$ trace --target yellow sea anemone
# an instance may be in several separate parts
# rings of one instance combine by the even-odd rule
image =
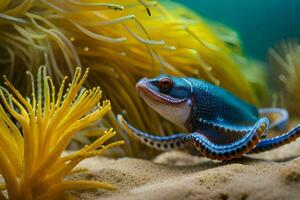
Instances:
[[[268,85],[269,77],[267,64],[264,63],[249,57],[242,56],[238,54],[237,53],[234,57],[235,61],[239,64],[240,68],[240,69],[243,73],[245,78],[254,90],[259,103],[257,106],[263,107],[264,106],[270,106],[272,94]]]
[[[300,101],[300,44],[299,40],[293,39],[295,40],[290,40],[284,41],[280,43],[274,48],[269,50],[270,68],[271,71],[275,76],[273,81],[276,83],[277,89],[277,94],[279,94],[279,102],[283,103],[288,109],[291,113],[297,115],[299,118],[300,114],[300,107],[294,105],[298,105]]]
[[[26,89],[22,72],[28,69],[34,73],[41,64],[48,66],[50,75],[55,77],[54,84],[60,81],[64,74],[74,75],[74,66],[89,66],[92,72],[88,79],[89,83],[101,86],[106,97],[112,101],[114,113],[124,112],[127,120],[138,128],[162,135],[173,133],[179,128],[162,119],[139,99],[134,86],[138,79],[142,77],[151,77],[164,73],[180,76],[190,76],[200,78],[221,86],[227,89],[251,103],[258,104],[258,99],[254,89],[242,73],[236,61],[232,58],[233,54],[240,53],[240,48],[236,34],[228,29],[214,24],[207,23],[202,17],[181,5],[170,1],[132,0],[123,1],[119,0],[108,1],[104,0],[68,0],[64,1],[52,0],[43,0],[39,1],[29,0],[18,1],[14,0],[0,1],[0,25],[0,66],[3,73],[7,73],[14,79],[16,84]],[[147,149],[141,149],[136,142],[125,136],[124,137],[131,145],[124,147],[124,154],[131,156],[148,156],[151,152]],[[109,113],[108,126],[113,125],[116,129],[120,130],[113,113]]]
[[[65,93],[65,83],[66,79],[64,78],[57,94],[52,79],[46,76],[46,68],[42,67],[38,70],[37,83],[37,92],[33,83],[32,88],[32,97],[27,99],[22,96],[9,81],[5,77],[5,85],[11,90],[12,94],[2,87],[0,94],[1,98],[0,113],[0,170],[5,182],[0,184],[0,199],[21,200],[44,200],[63,199],[71,197],[64,191],[75,189],[88,189],[92,188],[115,189],[111,184],[94,181],[70,181],[64,180],[64,177],[74,173],[74,169],[79,162],[86,158],[102,154],[103,152],[112,147],[123,143],[122,141],[111,143],[107,145],[102,144],[116,134],[111,128],[101,137],[78,151],[68,155],[61,155],[75,134],[97,120],[103,117],[110,109],[110,102],[107,100],[100,104],[101,94],[101,90],[97,87],[90,89],[82,89],[82,86],[87,77],[87,69],[81,77],[81,68],[75,70],[74,78]]]

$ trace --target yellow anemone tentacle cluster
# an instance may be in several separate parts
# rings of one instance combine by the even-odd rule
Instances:
[[[37,81],[37,90],[35,90],[34,81],[32,77],[32,94],[31,98],[24,98],[16,88],[5,78],[5,84],[11,92],[4,88],[0,90],[1,101],[0,110],[0,172],[5,182],[0,184],[0,199],[21,200],[35,200],[60,199],[67,198],[66,190],[99,188],[108,189],[115,189],[111,184],[95,181],[87,181],[83,180],[73,181],[62,180],[67,176],[77,171],[73,170],[79,162],[86,158],[96,156],[101,154],[108,149],[114,146],[120,145],[124,141],[119,141],[104,145],[104,142],[114,136],[115,132],[111,129],[107,130],[102,137],[99,138],[92,143],[73,153],[66,155],[61,155],[76,133],[102,117],[111,109],[110,102],[107,100],[100,104],[101,92],[99,86],[92,89],[82,89],[82,86],[87,77],[88,70],[81,76],[81,68],[76,68],[74,78],[65,92],[66,77],[64,78],[57,94],[51,78],[46,75],[46,67],[41,67],[38,72]]]

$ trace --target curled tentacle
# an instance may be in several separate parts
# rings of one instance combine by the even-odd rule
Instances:
[[[186,142],[192,141],[198,150],[205,156],[212,159],[223,160],[229,160],[243,156],[246,153],[250,151],[257,145],[261,137],[266,130],[268,130],[269,124],[269,120],[266,118],[262,118],[256,122],[251,131],[248,132],[244,137],[237,141],[229,144],[223,145],[219,145],[215,144],[210,141],[204,136],[198,133],[193,133],[186,136]]]
[[[270,120],[270,129],[275,128],[279,130],[281,130],[285,128],[287,124],[289,119],[289,115],[287,110],[286,109],[278,108],[260,108],[259,110],[259,114],[264,117],[268,117]]]

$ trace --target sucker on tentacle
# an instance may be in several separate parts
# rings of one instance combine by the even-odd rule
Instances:
[[[155,149],[165,151],[173,149],[184,148],[187,143],[193,143],[201,154],[211,159],[224,160],[228,160],[240,157],[247,153],[256,153],[269,150],[291,142],[300,136],[300,125],[286,133],[273,138],[263,139],[270,129],[275,128],[279,130],[285,127],[288,121],[288,113],[285,109],[277,108],[262,108],[258,109],[223,89],[201,80],[187,77],[183,78],[166,75],[162,75],[152,79],[143,78],[137,83],[136,88],[140,95],[150,107],[156,111],[163,117],[177,125],[187,130],[190,134],[181,133],[169,136],[155,136],[141,131],[128,124],[119,114],[118,119],[126,131],[133,137],[145,144]]]

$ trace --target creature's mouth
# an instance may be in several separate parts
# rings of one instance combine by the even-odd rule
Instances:
[[[187,98],[180,99],[178,98],[172,97],[168,95],[161,93],[158,92],[151,88],[151,86],[146,80],[148,79],[144,78],[137,83],[136,86],[137,91],[141,94],[141,93],[145,95],[154,101],[165,104],[177,105],[186,102]]]

